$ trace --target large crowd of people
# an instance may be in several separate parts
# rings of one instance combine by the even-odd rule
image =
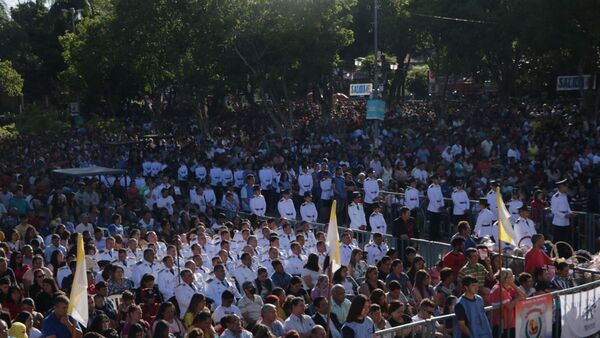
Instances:
[[[403,103],[390,110],[377,136],[364,120],[364,101],[339,101],[335,114],[325,116],[311,103],[295,103],[276,108],[293,119],[284,131],[269,127],[267,113],[237,104],[207,122],[176,115],[161,117],[133,114],[124,119],[125,134],[100,134],[84,125],[57,139],[24,135],[0,143],[0,302],[0,338],[8,334],[17,337],[326,337],[367,337],[375,331],[454,312],[457,319],[438,324],[435,335],[485,336],[501,329],[495,314],[487,324],[472,317],[480,306],[505,302],[509,319],[517,300],[582,283],[565,260],[552,260],[544,250],[545,236],[577,246],[571,222],[575,211],[600,212],[600,131],[584,123],[573,103],[523,101],[447,102],[441,107],[428,102]],[[525,261],[503,269],[500,255],[481,241],[496,241],[497,188],[504,196]],[[88,274],[89,323],[77,323],[66,313],[75,272],[76,234],[83,234]],[[331,272],[327,233],[314,225],[328,222],[334,200],[340,232],[341,267]],[[425,238],[449,242],[453,248],[436,264],[428,266],[411,239]],[[51,174],[57,168],[101,166],[127,169],[127,175],[66,178]],[[397,331],[389,337],[425,335],[424,328]],[[400,249],[386,245],[386,234],[408,243]],[[540,233],[542,217],[550,217],[551,233]],[[515,321],[507,320],[502,330],[511,336]],[[417,223],[422,207],[425,223]],[[355,235],[367,231],[368,239]]]

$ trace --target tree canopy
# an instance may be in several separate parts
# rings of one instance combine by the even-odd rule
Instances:
[[[12,66],[23,78],[23,91],[27,103],[49,98],[58,104],[77,99],[89,110],[101,109],[116,113],[125,103],[146,98],[156,102],[152,106],[158,113],[165,106],[194,113],[206,113],[206,107],[216,106],[229,95],[243,96],[250,102],[269,108],[267,103],[288,101],[304,97],[308,92],[325,110],[330,109],[332,93],[346,90],[347,83],[341,82],[342,70],[354,70],[353,59],[373,54],[373,0],[70,0],[56,1],[50,6],[43,0],[23,2],[10,10],[10,17],[0,15],[0,59],[12,62]],[[400,99],[406,87],[410,60],[424,58],[435,75],[471,77],[477,81],[492,81],[498,84],[500,95],[536,95],[552,91],[557,74],[598,74],[600,47],[600,22],[595,18],[600,9],[600,0],[575,0],[567,6],[559,0],[505,0],[493,2],[478,0],[458,2],[447,0],[379,0],[379,45],[388,60],[395,60],[400,66],[385,76],[385,95],[391,102]],[[83,18],[70,17],[69,8],[82,10]],[[286,117],[273,113],[272,117],[278,124],[286,125]],[[71,30],[71,20],[76,20],[75,31]],[[587,93],[589,99],[599,96]]]

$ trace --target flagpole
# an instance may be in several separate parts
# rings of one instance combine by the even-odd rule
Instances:
[[[329,306],[330,308],[328,312],[327,318],[326,333],[326,337],[330,337],[330,330],[331,316],[332,296],[331,292],[332,288],[332,270],[333,268],[332,259],[330,258],[328,270],[328,297],[327,301],[329,302]]]
[[[177,273],[178,280],[178,284],[181,284],[181,275],[180,258],[179,260],[180,252],[179,248],[180,240],[180,236],[178,235],[176,239],[176,253],[177,257],[176,258],[178,274]],[[195,271],[191,272],[195,274],[197,272]]]
[[[501,271],[503,267],[502,245],[501,234],[501,229],[504,225],[501,220],[500,215],[500,210],[498,201],[499,201],[501,197],[500,192],[500,188],[498,187],[496,188],[497,200],[497,218],[499,223],[498,230],[498,248],[500,257],[499,275],[498,273],[499,278],[498,282],[499,286],[500,298],[499,321],[500,328],[499,329],[499,337],[502,337],[503,333],[503,306],[502,285],[501,278],[502,276]],[[493,267],[491,263],[492,271],[493,273]]]
[[[328,300],[330,308],[327,315],[326,333],[326,337],[330,336],[332,296],[332,279],[334,264],[334,260],[336,263],[335,267],[340,265],[339,248],[339,235],[337,227],[337,220],[336,213],[337,205],[336,200],[333,200],[327,232],[327,236],[326,240],[329,242],[328,255],[329,259],[327,271],[328,279]]]

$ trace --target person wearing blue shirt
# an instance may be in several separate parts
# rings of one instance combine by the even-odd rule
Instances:
[[[347,206],[346,200],[347,202],[346,180],[343,172],[341,167],[337,167],[335,170],[335,176],[333,180],[334,197],[337,202],[336,212],[337,216],[337,219],[344,223],[346,219],[346,215],[345,211]]]
[[[50,262],[51,258],[53,252],[58,250],[62,252],[64,256],[65,254],[66,256],[66,248],[60,244],[60,236],[57,234],[53,234],[51,237],[51,244],[46,247],[44,253],[45,258],[46,262]]]
[[[276,287],[280,287],[285,290],[287,290],[291,282],[292,276],[284,270],[282,262],[278,260],[274,260],[272,264],[274,271],[271,277],[272,282]]]
[[[108,226],[108,230],[111,236],[119,235],[123,236],[124,230],[121,224],[122,219],[120,215],[115,213],[112,217],[112,222],[113,223]]]
[[[54,298],[54,310],[43,319],[42,326],[42,337],[51,338],[81,338],[83,334],[79,324],[75,319],[68,315],[67,311],[69,304],[69,300],[65,295],[60,295]]]
[[[477,279],[467,274],[462,280],[464,291],[463,295],[459,298],[455,307],[455,319],[453,333],[453,338],[465,338],[469,337],[488,338],[492,338],[492,330],[488,319],[484,309],[484,302],[481,296],[477,294],[480,285],[478,284]]]

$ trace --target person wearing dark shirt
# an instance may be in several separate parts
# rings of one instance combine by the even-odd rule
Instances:
[[[403,206],[400,211],[400,216],[393,221],[392,232],[393,236],[404,240],[408,240],[412,238],[419,238],[419,233],[416,224],[415,219],[411,217],[410,212],[411,212],[410,208]]]
[[[484,301],[477,293],[479,289],[479,284],[474,276],[466,275],[461,282],[464,289],[464,293],[458,300],[455,310],[454,337],[467,338],[473,337],[484,338],[492,338],[492,330],[484,309]]]

